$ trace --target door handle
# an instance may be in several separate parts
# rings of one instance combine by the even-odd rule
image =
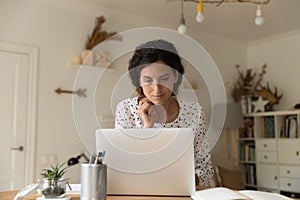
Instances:
[[[24,147],[22,146],[18,146],[20,147],[11,147],[11,150],[15,150],[20,151],[20,152],[24,150]]]

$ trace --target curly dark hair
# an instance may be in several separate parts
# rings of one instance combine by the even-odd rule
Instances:
[[[181,60],[174,45],[166,40],[159,39],[157,40],[149,41],[140,45],[136,48],[133,56],[129,61],[129,65],[128,69],[129,73],[132,83],[136,88],[137,93],[142,96],[144,95],[142,88],[140,85],[140,76],[142,69],[150,64],[155,62],[160,61],[164,63],[169,66],[173,71],[175,75],[177,70],[178,74],[178,78],[177,82],[173,85],[173,94],[171,95],[175,95],[178,93],[178,89],[182,81],[182,76],[184,72],[184,68],[181,62]]]

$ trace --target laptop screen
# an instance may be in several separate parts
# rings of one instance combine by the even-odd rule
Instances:
[[[107,193],[111,195],[156,195],[179,196],[190,196],[195,190],[194,154],[193,140],[194,136],[192,129],[186,128],[168,128],[164,129],[96,129],[96,147],[98,151],[106,151],[104,162],[108,165],[107,184]]]

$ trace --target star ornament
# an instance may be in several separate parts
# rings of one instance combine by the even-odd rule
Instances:
[[[253,111],[254,113],[256,112],[260,112],[258,111],[263,112],[265,111],[265,104],[266,106],[269,102],[267,100],[263,100],[261,96],[259,96],[259,97],[256,101],[252,102],[252,105],[254,105],[254,109]]]

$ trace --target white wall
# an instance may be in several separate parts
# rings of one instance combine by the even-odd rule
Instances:
[[[191,36],[195,39],[205,48],[212,58],[218,67],[222,76],[225,86],[227,94],[227,101],[232,102],[233,100],[231,94],[231,90],[235,81],[237,80],[237,75],[235,65],[238,64],[243,68],[247,67],[247,51],[246,47],[247,44],[242,42],[220,36],[202,33],[200,34],[196,32],[194,34],[192,31]]]
[[[78,54],[84,49],[84,45],[87,35],[90,34],[94,24],[94,18],[103,13],[107,20],[103,27],[107,31],[121,31],[136,27],[151,26],[158,26],[170,28],[176,28],[176,25],[164,24],[164,20],[156,21],[127,13],[118,12],[89,2],[77,0],[45,0],[41,1],[37,0],[2,0],[0,3],[0,40],[33,45],[39,47],[38,81],[37,134],[36,170],[37,178],[41,168],[46,167],[41,164],[41,157],[45,155],[53,155],[57,156],[57,160],[61,162],[84,151],[77,136],[73,120],[70,95],[58,95],[53,91],[60,86],[63,89],[72,89],[77,70],[69,67],[69,61],[74,55]],[[193,32],[191,27],[188,34],[200,42],[212,57],[218,66],[225,82],[230,83],[236,77],[234,64],[241,64],[242,67],[247,63],[246,52],[246,45],[240,42],[220,37],[197,32]],[[68,172],[72,182],[79,182],[79,166],[75,166]]]
[[[1,23],[0,36],[0,40],[33,45],[39,47],[38,82],[37,129],[36,173],[38,177],[41,168],[48,167],[41,165],[41,157],[52,155],[56,156],[59,162],[65,161],[71,156],[75,156],[84,150],[79,141],[76,133],[73,120],[70,95],[58,95],[53,91],[60,86],[63,89],[72,89],[74,80],[76,74],[76,70],[69,67],[69,61],[73,55],[79,54],[84,47],[84,43],[88,33],[92,30],[95,16],[99,14],[99,10],[92,5],[73,1],[41,1],[27,0],[23,1],[15,0],[6,0],[0,2],[0,25]],[[68,173],[76,180],[79,180],[78,171],[79,167],[77,166]],[[61,2],[62,6],[58,3]]]
[[[269,82],[271,90],[275,92],[275,85],[278,89],[278,93],[283,95],[282,99],[281,99],[279,104],[274,107],[276,110],[293,108],[295,104],[300,103],[300,98],[299,87],[300,83],[299,74],[300,70],[299,65],[300,39],[300,31],[296,31],[294,32],[288,33],[274,37],[265,39],[265,40],[256,41],[250,44],[248,48],[248,57],[249,65],[256,69],[256,71],[260,71],[263,64],[267,63],[266,73],[264,79],[265,82]]]

